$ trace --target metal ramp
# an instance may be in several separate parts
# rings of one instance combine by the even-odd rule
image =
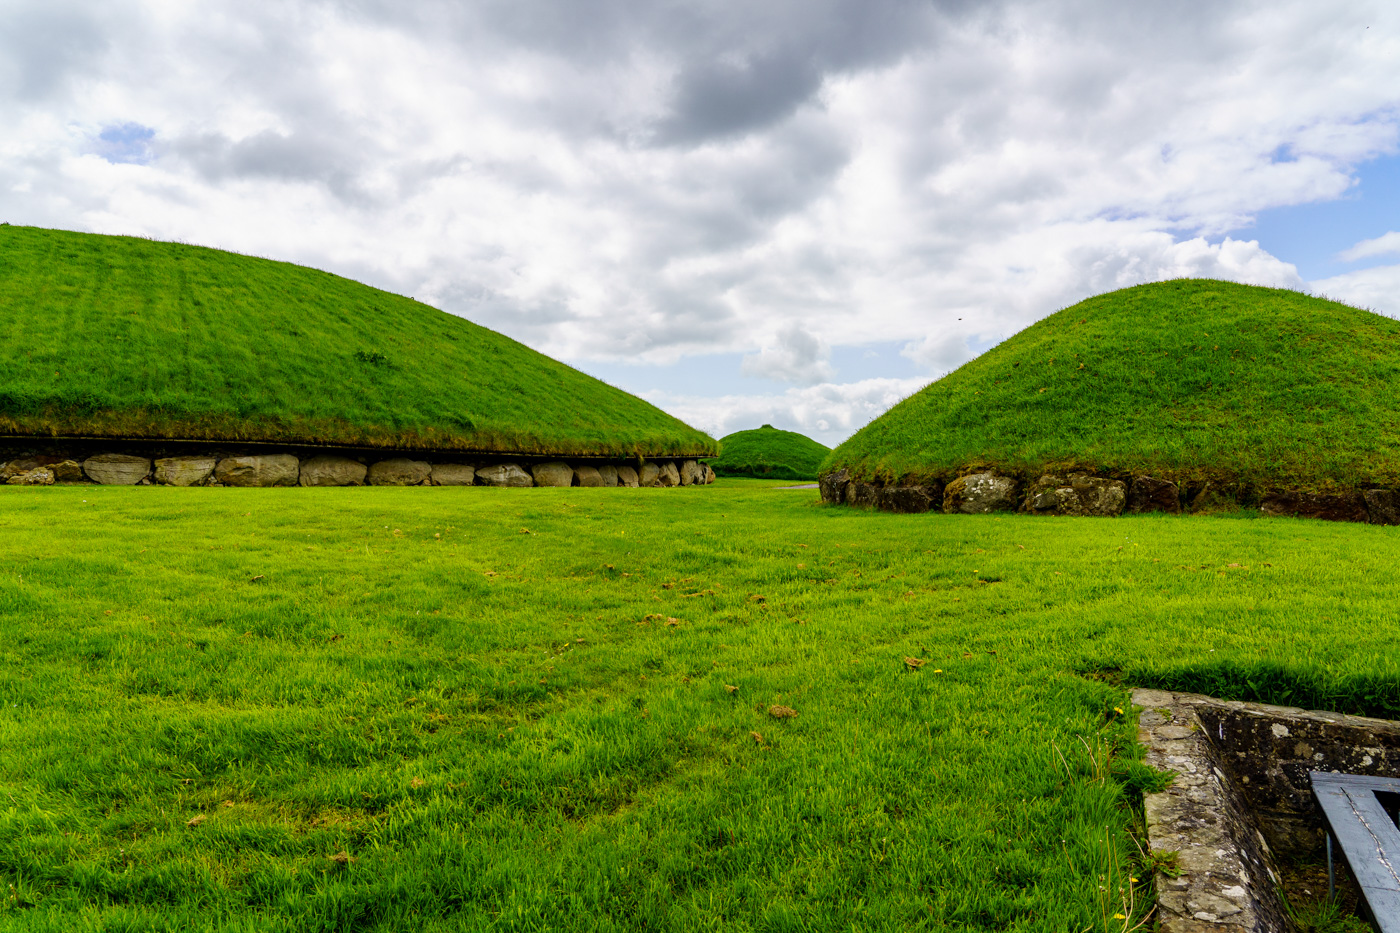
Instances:
[[[1333,887],[1333,845],[1339,847],[1360,887],[1363,904],[1373,925],[1382,933],[1400,933],[1400,827],[1396,824],[1400,810],[1400,779],[1313,771],[1309,774],[1315,797],[1322,810],[1328,831],[1327,841],[1329,889]]]

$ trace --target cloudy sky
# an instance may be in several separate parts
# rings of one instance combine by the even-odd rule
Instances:
[[[1052,311],[1099,291],[1187,274],[1306,289],[1400,316],[1400,6],[1393,3],[923,0],[415,0],[189,2],[185,0],[0,0],[0,221],[178,240],[304,263],[403,293],[491,327],[642,396],[715,435],[768,422],[835,444],[903,396]]]

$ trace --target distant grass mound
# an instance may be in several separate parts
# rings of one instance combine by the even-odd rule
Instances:
[[[305,267],[188,245],[3,225],[0,241],[0,434],[219,440],[607,456],[713,455],[714,440],[652,406],[493,331],[404,297]]]
[[[960,470],[979,465],[1025,476],[1074,468],[1121,475],[1139,472],[1179,481],[1242,482],[1318,490],[1400,482],[1400,321],[1297,292],[1206,280],[1179,280],[1129,288],[1088,299],[1042,320],[900,403],[831,452],[822,469],[847,467],[855,476],[892,482],[953,477]]]
[[[777,429],[765,424],[761,428],[736,432],[720,439],[721,457],[708,462],[716,474],[723,476],[746,476],[776,479],[815,480],[819,466],[831,449],[801,434]]]

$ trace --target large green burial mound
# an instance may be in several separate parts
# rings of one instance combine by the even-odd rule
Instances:
[[[401,296],[301,266],[188,245],[15,226],[0,226],[0,435],[231,441],[611,457],[713,455],[716,442],[653,406],[483,327]]]
[[[978,467],[1024,477],[1076,470],[1111,476],[1149,475],[1175,481],[1321,491],[1400,483],[1400,321],[1303,293],[1209,280],[1178,280],[1129,288],[1091,298],[1047,317],[895,406],[831,452],[822,470],[848,468],[854,478],[882,484],[947,480]]]
[[[708,463],[716,474],[723,476],[745,476],[774,479],[815,480],[821,462],[830,451],[827,447],[799,433],[782,430],[766,424],[759,428],[735,432],[720,439],[721,457]]]

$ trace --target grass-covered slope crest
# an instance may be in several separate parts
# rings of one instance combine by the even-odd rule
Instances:
[[[833,451],[821,469],[848,468],[855,477],[891,483],[951,478],[976,466],[1033,478],[1044,472],[1083,469],[1107,475],[1146,474],[1179,481],[1209,481],[1316,490],[1400,484],[1400,321],[1303,293],[1210,280],[1178,280],[1129,288],[1093,297],[1047,317],[893,407]]]
[[[829,448],[799,433],[781,430],[765,424],[761,428],[736,432],[720,439],[721,456],[709,463],[716,474],[723,476],[746,476],[776,479],[815,480],[819,466],[829,452]]]
[[[397,295],[310,268],[187,245],[14,226],[0,226],[0,434],[226,440],[613,457],[711,455],[718,450],[714,440],[645,402],[479,325]]]

